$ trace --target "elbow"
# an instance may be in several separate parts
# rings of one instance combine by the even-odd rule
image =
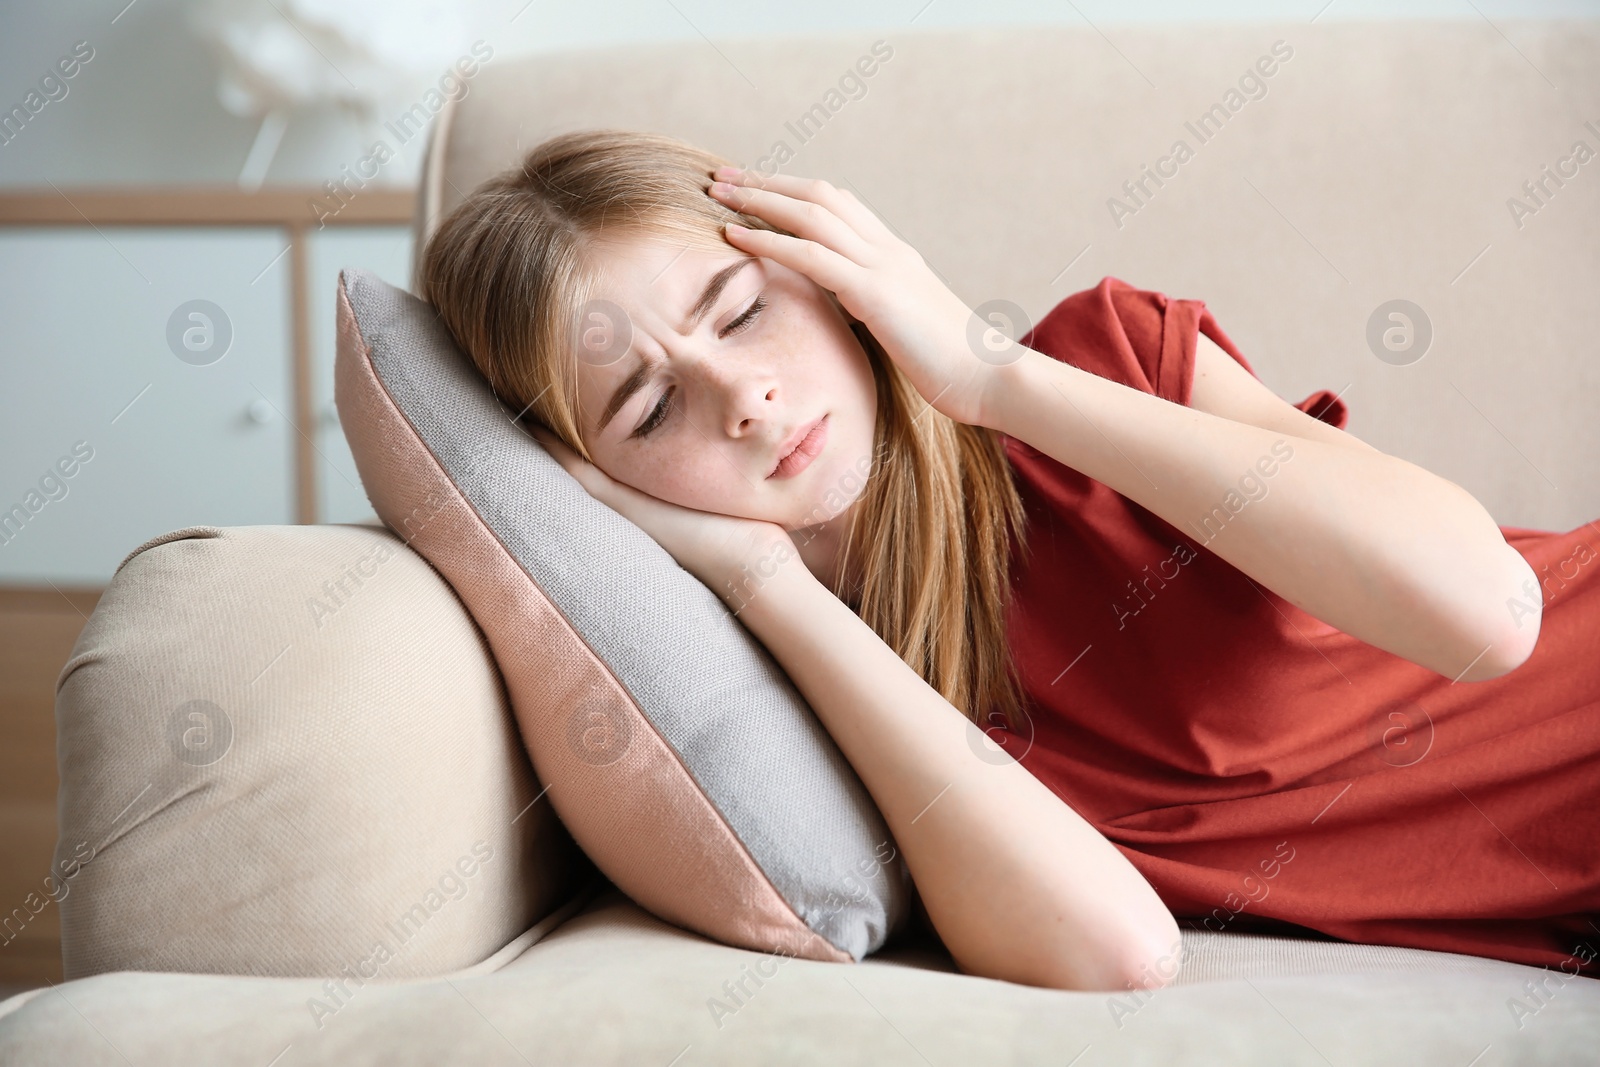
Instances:
[[[1173,982],[1186,955],[1177,919],[1149,887],[1109,906],[1103,897],[1089,901],[1080,895],[1057,900],[1030,913],[1008,915],[1013,922],[961,931],[960,943],[946,943],[960,973],[1064,991],[1124,993],[1137,989],[1156,990]]]
[[[1178,975],[1184,955],[1180,929],[1172,915],[1164,910],[1152,929],[1142,931],[1140,935],[1125,940],[1118,970],[1114,976],[1118,980],[1117,991],[1134,989],[1155,990],[1170,984]]]
[[[1539,633],[1539,623],[1536,616],[1533,620],[1524,620],[1520,629],[1512,625],[1503,626],[1499,632],[1487,637],[1481,632],[1472,645],[1460,653],[1456,662],[1467,664],[1453,675],[1452,680],[1467,682],[1487,681],[1509,674],[1526,662],[1533,652]]]
[[[1106,925],[1104,942],[1087,955],[1062,953],[1056,958],[1064,965],[1035,984],[1068,991],[1125,993],[1131,990],[1155,990],[1170,984],[1179,973],[1184,955],[1180,929],[1171,914],[1164,909],[1155,922],[1115,936],[1109,933],[1111,924]]]
[[[1457,680],[1484,681],[1510,674],[1529,659],[1537,644],[1542,622],[1542,591],[1531,567],[1516,550],[1507,545],[1506,550],[1514,559],[1512,575],[1501,587],[1513,593],[1493,603],[1487,613],[1489,621],[1479,629],[1462,661],[1469,664]]]
[[[1497,678],[1509,674],[1525,663],[1532,653],[1537,641],[1539,627],[1536,620],[1524,632],[1508,634],[1498,641],[1490,643],[1480,659],[1472,666],[1462,680],[1467,681],[1482,681]]]

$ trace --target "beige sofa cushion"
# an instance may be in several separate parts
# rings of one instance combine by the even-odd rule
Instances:
[[[594,873],[540,796],[483,639],[445,581],[386,529],[360,526],[188,527],[151,540],[124,559],[60,674],[56,712],[61,780],[57,855],[65,975],[70,978],[128,969],[290,976],[346,973],[399,979],[455,971],[486,960],[570,896],[574,883]]]
[[[662,922],[610,891],[496,973],[456,980],[371,984],[333,1006],[320,981],[174,975],[112,974],[0,1003],[0,1061],[85,1066],[202,1062],[211,1067],[324,1064],[449,1064],[716,1065],[808,1064],[923,1067],[938,1065],[1234,1067],[1444,1065],[1555,1067],[1592,1063],[1600,1000],[1600,981],[1489,959],[1419,950],[1185,930],[1191,961],[1173,986],[1142,995],[1049,990],[957,974],[944,950],[909,937],[853,966],[786,958],[723,946]]]

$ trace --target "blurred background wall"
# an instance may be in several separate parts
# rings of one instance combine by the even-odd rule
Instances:
[[[219,62],[190,28],[198,5],[180,0],[114,0],[52,4],[7,0],[0,4],[0,106],[10,107],[75,42],[86,39],[97,52],[64,99],[16,145],[0,149],[0,185],[195,182],[235,183],[244,169],[260,124],[225,110],[218,97]],[[543,0],[463,0],[453,4],[330,4],[357,13],[417,11],[419,22],[432,10],[449,35],[441,39],[441,52],[453,57],[481,38],[502,58],[538,52],[638,42],[939,26],[1045,24],[1104,27],[1143,22],[1396,19],[1494,20],[1600,16],[1597,0],[1015,0],[816,0],[802,5],[772,0],[611,0],[580,4]],[[337,173],[382,133],[381,125],[330,110],[295,115],[263,177],[267,183],[317,185]],[[380,180],[402,185],[415,181],[420,156],[408,149]],[[271,45],[262,35],[256,49]]]

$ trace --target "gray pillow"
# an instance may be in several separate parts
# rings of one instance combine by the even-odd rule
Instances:
[[[340,274],[335,395],[339,414],[367,493],[379,517],[449,581],[487,637],[538,778],[568,831],[602,871],[644,908],[726,944],[820,960],[854,961],[879,948],[906,917],[911,890],[908,872],[870,795],[780,667],[718,598],[640,529],[592,497],[517,423],[426,303],[365,271],[349,268]]]

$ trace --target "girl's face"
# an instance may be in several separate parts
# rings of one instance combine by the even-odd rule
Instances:
[[[710,254],[665,241],[641,238],[606,242],[602,282],[574,335],[581,435],[597,466],[613,478],[660,499],[695,509],[778,523],[792,531],[842,515],[863,487],[875,431],[876,387],[869,360],[837,301],[809,278],[773,261],[730,249],[726,255]]]

